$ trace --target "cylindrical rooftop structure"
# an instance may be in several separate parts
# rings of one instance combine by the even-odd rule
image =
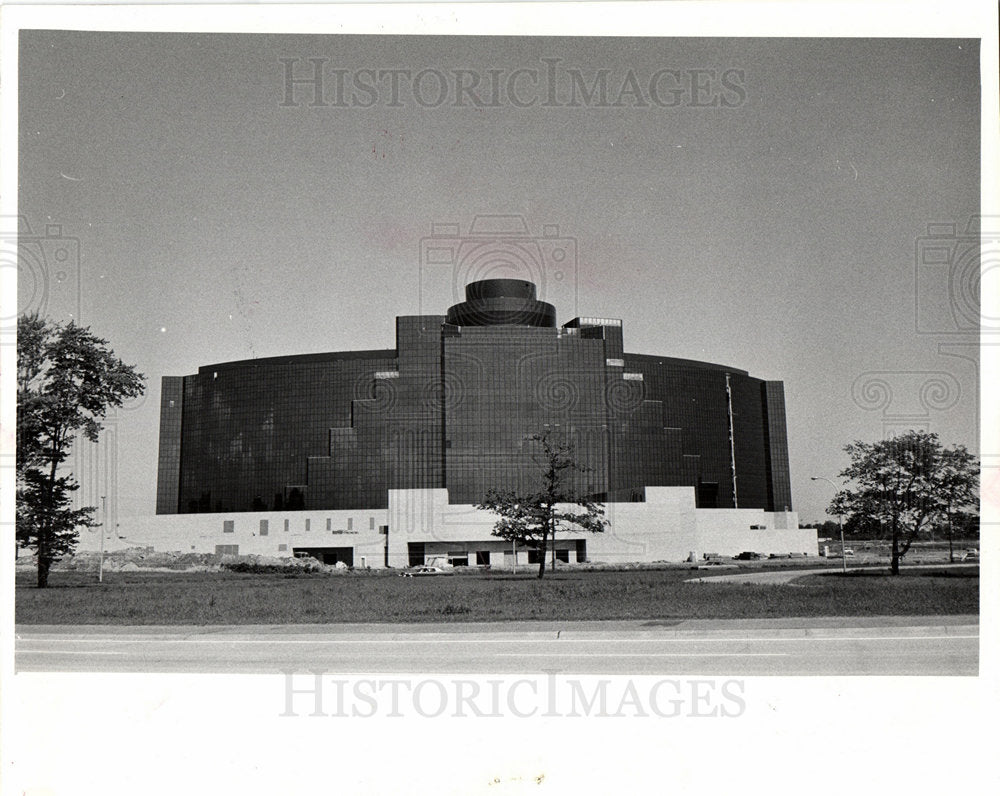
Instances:
[[[459,326],[515,325],[553,328],[557,325],[554,305],[537,300],[536,286],[531,282],[515,279],[489,279],[471,283],[465,287],[466,301],[448,308],[446,323]]]

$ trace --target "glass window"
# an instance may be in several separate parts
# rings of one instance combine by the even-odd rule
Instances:
[[[223,523],[223,533],[234,533],[234,520],[225,520]]]

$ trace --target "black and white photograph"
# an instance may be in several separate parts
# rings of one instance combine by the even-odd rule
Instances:
[[[987,758],[997,687],[993,646],[1000,430],[996,418],[1000,221],[997,197],[997,6],[981,2],[855,5],[851,3],[550,3],[3,7],[2,366],[4,577],[2,764],[12,793],[330,792],[491,793],[677,790],[903,788],[919,793],[1000,783]]]

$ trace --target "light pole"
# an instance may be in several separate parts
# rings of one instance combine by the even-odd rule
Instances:
[[[106,530],[107,517],[106,508],[106,496],[101,495],[102,507],[102,512],[103,516],[100,531],[101,536],[100,541],[99,581],[101,584],[103,580],[104,542]]]
[[[516,537],[512,537],[512,573],[516,575],[517,569],[517,544]],[[515,511],[519,509],[519,503],[514,506]]]
[[[838,512],[838,522],[840,534],[843,572],[846,574],[847,570],[846,555],[846,548],[844,539],[844,535],[842,519],[842,515]],[[825,481],[833,486],[836,494],[838,487],[831,479],[824,477],[811,477],[810,480],[815,481],[820,480]]]

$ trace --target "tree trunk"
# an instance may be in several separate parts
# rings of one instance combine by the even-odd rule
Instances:
[[[539,579],[543,578],[545,570],[545,563],[547,548],[547,532],[544,532],[539,553],[539,568],[538,577]]]
[[[47,518],[43,515],[37,531],[37,536],[35,548],[37,559],[37,588],[47,588],[49,570],[51,566],[51,557],[48,544],[47,545],[48,537]]]
[[[898,531],[894,524],[892,535],[891,567],[890,570],[892,575],[899,575],[899,556]]]
[[[37,581],[37,588],[46,588],[48,583],[48,576],[52,561],[52,554],[49,543],[52,535],[54,504],[55,483],[58,465],[56,454],[57,446],[53,440],[53,452],[47,484],[47,490],[48,498],[38,532],[38,538],[36,548],[38,558]]]
[[[51,560],[47,554],[43,555],[39,550],[37,570],[37,588],[47,588],[49,571],[51,566]]]
[[[538,553],[538,577],[541,578],[545,577],[545,555],[548,551],[549,547],[549,529],[547,521],[542,531],[542,546]],[[552,546],[555,547],[555,538],[551,541],[553,542]]]
[[[949,503],[948,510],[948,530],[949,552],[949,562],[954,563],[953,534],[950,509],[951,507]]]

